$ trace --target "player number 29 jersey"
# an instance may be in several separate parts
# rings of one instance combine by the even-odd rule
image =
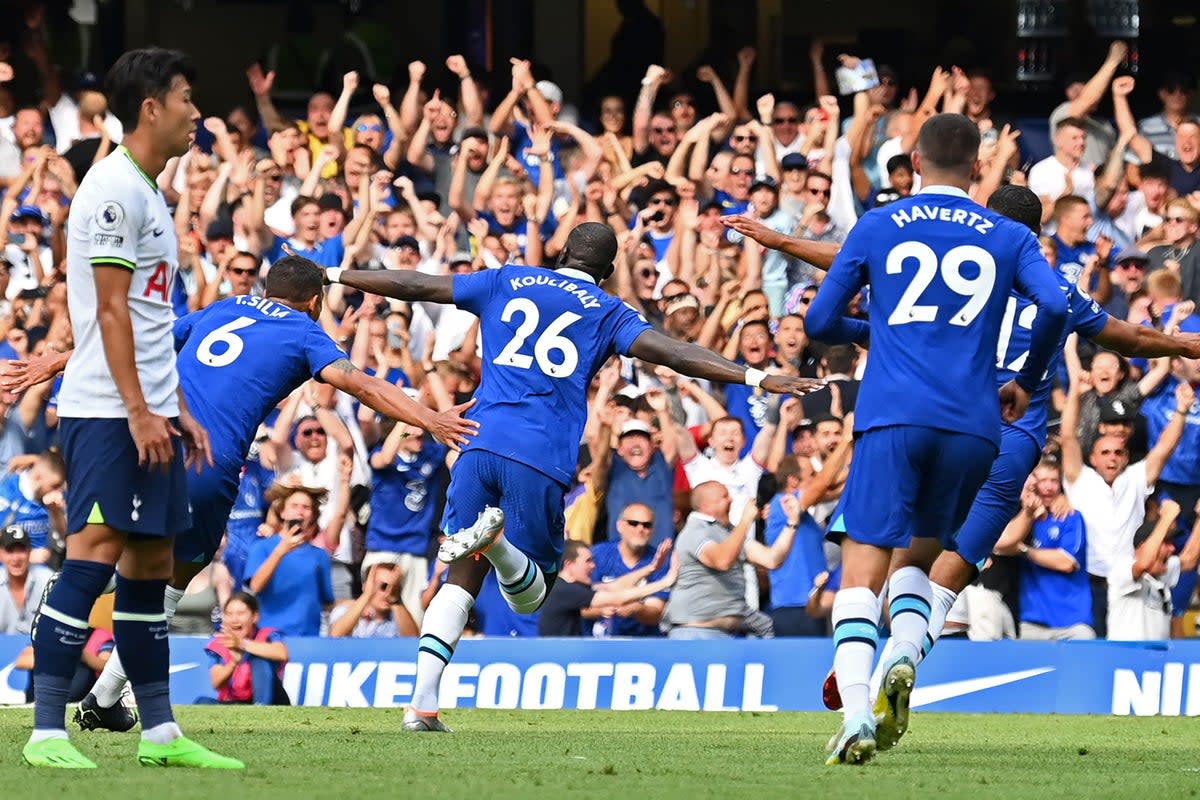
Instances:
[[[480,422],[480,433],[468,446],[517,460],[567,485],[573,476],[587,414],[587,390],[593,376],[613,353],[627,354],[635,339],[650,327],[637,311],[600,289],[588,275],[578,271],[508,265],[500,269],[454,277],[454,304],[480,317],[483,346],[483,378],[475,396],[477,404],[467,415]]]
[[[1010,292],[1015,288],[1062,312],[1062,295],[1030,230],[971,201],[964,192],[939,186],[865,214],[851,232],[830,270],[821,292],[848,298],[869,283],[870,351],[856,409],[856,429],[862,431],[894,425],[916,425],[972,434],[999,443],[1000,411],[995,385],[995,350]],[[1030,367],[1043,366],[1051,355],[1042,323],[1040,347],[1030,358]],[[1062,317],[1048,314],[1045,319],[1059,322]],[[815,300],[810,315],[819,308]],[[821,303],[821,317],[828,303]]]
[[[179,415],[172,327],[175,317],[170,297],[178,266],[178,247],[173,220],[156,182],[144,173],[123,145],[88,171],[72,202],[67,231],[67,272],[68,302],[75,340],[75,353],[68,363],[59,397],[59,415],[65,417],[120,418],[128,415],[108,366],[97,318],[97,297],[93,269],[128,269],[133,273],[128,298],[138,374],[146,403],[152,413],[171,417]]]

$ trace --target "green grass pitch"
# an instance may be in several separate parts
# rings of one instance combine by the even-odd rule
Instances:
[[[1200,736],[1195,719],[990,715],[914,714],[911,734],[895,749],[864,768],[823,766],[823,745],[839,721],[835,714],[449,710],[444,719],[458,731],[452,735],[399,733],[400,710],[373,709],[182,707],[177,710],[182,727],[205,745],[248,762],[246,774],[148,769],[135,763],[136,734],[72,733],[81,750],[99,763],[99,771],[62,772],[22,766],[19,754],[33,717],[31,709],[0,709],[0,769],[7,797],[161,798],[165,800],[378,797],[532,800],[539,798],[591,798],[643,800],[716,798],[921,799],[1005,797],[1022,798],[1189,798],[1200,793]]]

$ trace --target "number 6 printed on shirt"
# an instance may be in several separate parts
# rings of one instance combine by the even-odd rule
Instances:
[[[254,324],[256,320],[244,316],[236,319],[211,331],[198,345],[196,356],[201,363],[211,367],[225,367],[234,362],[241,354],[244,348],[244,341],[233,332]],[[213,352],[213,346],[219,343],[223,343],[227,346],[224,351],[218,354]]]
[[[922,242],[910,241],[898,245],[889,252],[886,262],[886,272],[890,275],[902,274],[906,260],[913,259],[917,261],[917,272],[887,321],[889,325],[899,325],[917,322],[935,322],[940,308],[935,305],[916,305],[918,301],[940,270],[943,281],[950,290],[969,299],[965,306],[954,312],[949,323],[958,326],[969,326],[986,306],[995,286],[996,266],[993,257],[984,249],[974,245],[960,245],[949,250],[940,261],[932,248]],[[967,262],[977,264],[980,273],[974,278],[966,278],[960,268]]]
[[[566,312],[557,317],[534,342],[534,353],[532,357],[519,352],[525,342],[537,329],[540,318],[540,312],[536,304],[528,298],[514,298],[507,303],[501,315],[501,322],[509,323],[517,312],[524,317],[510,341],[492,361],[496,364],[524,369],[530,369],[536,359],[538,368],[548,376],[558,378],[570,377],[578,365],[578,352],[573,342],[560,334],[570,325],[581,318],[579,314]],[[550,356],[555,351],[562,353],[562,361],[556,364]]]

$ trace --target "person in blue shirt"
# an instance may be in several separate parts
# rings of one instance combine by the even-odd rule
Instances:
[[[291,238],[275,236],[265,244],[264,256],[271,264],[287,256],[286,246],[292,254],[306,258],[324,268],[337,267],[342,261],[345,253],[344,238],[341,233],[327,239],[321,238],[320,229],[322,208],[318,199],[300,195],[292,202],[291,211],[294,223],[294,232]],[[270,236],[270,230],[262,223],[260,236]]]
[[[375,564],[394,564],[400,568],[399,599],[419,625],[423,615],[420,600],[428,572],[427,556],[436,527],[434,516],[439,496],[445,484],[448,447],[426,437],[422,429],[398,422],[388,431],[386,422],[384,439],[372,450],[369,461],[371,469],[371,513],[366,532],[366,555],[362,565],[363,575]]]
[[[601,586],[617,580],[626,575],[660,562],[644,580],[655,581],[665,577],[669,566],[652,545],[652,538],[656,523],[654,511],[647,504],[636,502],[621,508],[614,521],[619,538],[597,543],[591,550],[594,566],[591,579],[593,585]],[[661,636],[658,626],[668,595],[666,591],[647,597],[639,602],[620,607],[616,613],[603,621],[608,636]]]
[[[32,466],[25,470],[12,472],[0,482],[0,528],[13,524],[19,525],[27,534],[33,551],[32,563],[43,563],[49,559],[49,540],[52,529],[65,531],[66,523],[61,502],[55,502],[65,484],[66,470],[61,454],[51,450],[38,455]]]
[[[453,304],[481,318],[483,375],[470,416],[481,423],[481,433],[464,451],[452,471],[443,528],[450,533],[439,548],[439,559],[452,562],[448,578],[427,609],[418,648],[417,675],[412,705],[405,711],[404,728],[413,731],[446,731],[437,715],[439,678],[453,654],[485,575],[494,567],[506,601],[521,614],[539,609],[555,579],[563,548],[564,497],[574,474],[587,412],[587,392],[593,377],[615,352],[670,367],[683,374],[727,383],[746,382],[776,393],[804,393],[819,387],[819,381],[766,374],[732,363],[709,350],[656,333],[639,313],[597,285],[612,275],[618,246],[615,233],[604,224],[588,222],[573,228],[553,270],[515,265],[469,274],[434,276],[417,272],[332,270],[327,280],[386,297]]]
[[[941,634],[946,615],[960,593],[978,575],[978,565],[985,560],[1019,505],[1021,487],[1040,455],[1045,438],[1046,404],[1049,399],[1050,379],[1044,376],[1028,412],[1014,425],[1003,425],[1001,452],[955,539],[956,550],[943,552],[935,562],[931,574],[935,602],[930,619],[928,636],[919,657],[923,659]],[[1147,327],[1133,325],[1104,314],[1086,294],[1074,290],[1062,274],[1057,277],[1069,299],[1071,311],[1069,328],[1103,346],[1125,353],[1182,354],[1200,352],[1200,336],[1185,334],[1172,337]],[[997,359],[998,380],[1002,385],[1013,373],[1009,366],[1023,363],[1029,348],[1030,327],[1036,312],[1028,299],[1014,293],[1005,317]],[[1036,231],[1040,222],[1040,201],[1027,188],[1005,185],[992,195],[988,206]],[[787,238],[783,239],[750,228],[748,235],[824,267],[831,263],[834,255],[829,246]],[[833,673],[829,675],[824,692],[833,709],[842,707]],[[881,667],[890,652],[890,642],[879,659]]]
[[[242,468],[259,425],[280,402],[308,380],[316,378],[356,397],[360,402],[388,416],[424,428],[449,446],[458,447],[478,425],[461,417],[468,404],[439,414],[410,400],[401,389],[357,369],[317,322],[323,296],[321,268],[306,258],[291,255],[274,264],[267,276],[265,297],[240,296],[229,298],[175,322],[175,340],[181,390],[193,414],[209,434],[215,464],[188,476],[188,493],[193,512],[193,528],[176,536],[173,575],[168,585],[165,603],[169,619],[192,578],[211,561],[220,544],[238,490]],[[88,727],[109,727],[125,720],[111,720],[108,711],[123,717],[130,712],[117,702],[125,681],[118,652],[77,716]],[[65,368],[70,352],[9,366],[7,380],[21,386],[40,384]]]
[[[1061,465],[1058,461],[1043,460],[1028,479],[1021,500],[1021,507],[996,545],[997,554],[1020,556],[1020,638],[1040,640],[1094,639],[1092,600],[1086,562],[1086,528],[1082,515],[1075,510],[1056,516],[1048,510],[1062,502]]]
[[[242,573],[250,545],[256,540],[259,526],[265,521],[269,503],[266,499],[266,492],[275,479],[274,471],[263,466],[259,460],[257,451],[260,441],[256,440],[251,449],[241,473],[236,496],[226,524],[225,546],[221,557],[233,580],[233,591],[239,591],[242,587]]]
[[[961,114],[939,114],[922,126],[912,160],[924,186],[920,193],[866,213],[850,232],[809,308],[805,323],[811,337],[830,343],[870,343],[871,353],[856,404],[857,450],[830,533],[843,539],[843,581],[833,609],[836,676],[844,704],[844,727],[832,743],[828,764],[866,763],[876,752],[876,723],[868,692],[876,645],[881,593],[887,580],[894,656],[885,666],[882,688],[888,702],[888,722],[900,731],[907,726],[908,701],[929,622],[932,594],[928,572],[943,542],[951,542],[1000,448],[1001,406],[1007,419],[1019,419],[1052,359],[1067,315],[1067,301],[1046,265],[1035,235],[1022,225],[971,202],[966,193],[976,166],[980,138],[977,126]],[[995,350],[1013,287],[1037,302],[1038,312],[1032,323],[1030,350],[1016,377],[996,391]],[[843,316],[853,298],[869,283],[869,323]],[[890,499],[880,502],[880,486],[891,487]],[[888,578],[893,551],[899,552],[897,567]]]
[[[1103,306],[1112,296],[1111,276],[1108,261],[1112,247],[1112,241],[1105,238],[1094,242],[1087,239],[1087,233],[1093,222],[1093,215],[1086,199],[1074,195],[1067,195],[1055,201],[1052,219],[1055,225],[1055,232],[1052,237],[1057,249],[1057,269],[1074,286],[1094,258],[1098,259],[1094,273],[1088,282],[1087,290],[1092,297]]]
[[[319,636],[322,616],[334,603],[330,556],[324,549],[313,544],[312,540],[320,531],[317,522],[320,504],[328,497],[325,490],[306,487],[281,487],[280,529],[270,536],[259,539],[251,548],[242,574],[246,584],[259,600],[263,625],[274,629],[286,636]],[[340,526],[344,519],[349,498],[345,498],[333,519]]]

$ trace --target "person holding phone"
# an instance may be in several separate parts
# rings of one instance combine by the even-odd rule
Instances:
[[[262,625],[277,630],[285,636],[316,636],[320,634],[323,614],[334,602],[329,554],[311,541],[321,532],[317,523],[320,508],[328,493],[323,489],[277,483],[269,493],[278,505],[280,523],[276,532],[252,544],[243,573],[249,588],[260,600]],[[343,493],[328,528],[340,529],[346,513],[349,493]]]

